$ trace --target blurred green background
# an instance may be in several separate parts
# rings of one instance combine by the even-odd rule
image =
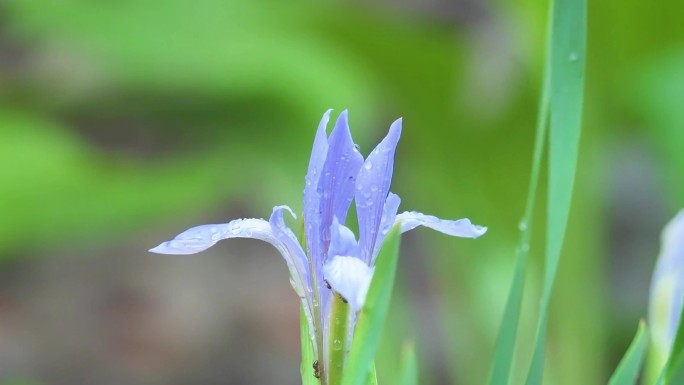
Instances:
[[[448,238],[426,230],[407,234],[403,240],[398,283],[378,367],[380,384],[392,384],[404,339],[416,341],[423,384],[481,384],[486,380],[495,338],[512,273],[513,254],[526,193],[541,72],[547,2],[539,1],[438,0],[390,2],[163,1],[6,0],[0,3],[0,384],[299,384],[298,298],[289,289],[286,266],[268,245],[242,240],[229,241],[193,258],[150,255],[146,250],[192,225],[248,217],[267,217],[273,205],[288,204],[300,212],[303,179],[316,126],[326,108],[349,109],[352,132],[366,155],[398,116],[404,117],[404,133],[397,152],[393,190],[403,198],[402,207],[450,218],[468,217],[491,230],[477,241]],[[590,1],[584,129],[571,219],[552,307],[546,378],[548,384],[604,384],[645,312],[649,281],[663,225],[684,203],[684,2]],[[520,380],[529,361],[541,273],[541,232],[536,231],[532,248],[533,269],[529,272],[516,377]],[[537,212],[537,230],[543,227],[543,211]]]

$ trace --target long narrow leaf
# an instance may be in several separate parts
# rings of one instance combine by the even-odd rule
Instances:
[[[549,152],[549,180],[547,212],[546,250],[545,271],[534,351],[527,379],[527,385],[541,385],[543,375],[544,357],[549,304],[559,262],[569,214],[578,154],[582,112],[586,34],[586,0],[556,0],[552,5],[552,16],[550,62],[551,97]]]
[[[635,385],[643,362],[647,346],[648,346],[648,335],[645,323],[640,321],[638,330],[631,344],[609,381],[608,385]]]
[[[405,344],[402,350],[402,360],[401,371],[398,385],[418,385],[418,368],[414,345],[409,344]]]
[[[513,279],[498,334],[494,356],[488,384],[493,385],[507,385],[510,381],[510,373],[514,358],[514,353],[517,337],[517,332],[523,295],[527,256],[528,254],[532,228],[532,217],[536,200],[537,190],[544,148],[549,111],[550,73],[549,66],[549,54],[545,65],[539,109],[539,113],[536,124],[535,139],[531,173],[529,182],[527,198],[524,214],[519,226],[521,233],[516,250],[516,258]],[[547,52],[549,48],[547,41]]]
[[[381,335],[387,316],[396,273],[400,237],[399,228],[395,226],[390,232],[385,240],[378,257],[373,277],[364,306],[359,314],[352,345],[348,360],[344,370],[343,385],[365,385],[372,369],[375,356],[378,350]]]
[[[664,383],[668,385],[684,384],[684,322],[682,322],[684,313],[684,307],[682,307],[674,343],[664,370]]]

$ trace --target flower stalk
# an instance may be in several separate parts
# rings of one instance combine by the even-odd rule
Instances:
[[[329,330],[330,332],[328,344],[328,356],[329,360],[328,375],[328,385],[341,385],[342,381],[345,359],[347,355],[347,345],[349,332],[350,306],[348,302],[339,294],[335,292],[333,300],[331,311]]]

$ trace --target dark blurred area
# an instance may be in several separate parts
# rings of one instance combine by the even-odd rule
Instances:
[[[446,218],[467,217],[491,229],[478,241],[449,238],[423,230],[404,236],[398,282],[378,364],[380,384],[393,384],[403,341],[417,342],[422,384],[482,384],[487,377],[493,346],[511,277],[514,251],[528,183],[542,62],[547,2],[474,1],[312,2],[73,0],[6,0],[0,3],[0,385],[61,384],[299,384],[299,304],[288,283],[287,270],[276,250],[252,240],[231,240],[195,257],[156,256],[145,251],[194,224],[226,222],[237,217],[267,217],[274,205],[287,204],[300,211],[305,171],[316,126],[325,109],[349,109],[352,133],[366,155],[398,116],[404,117],[404,133],[397,152],[393,190],[402,197],[402,210],[416,210]],[[584,127],[571,220],[553,302],[546,375],[549,384],[603,384],[626,348],[646,305],[648,284],[657,253],[661,228],[684,203],[684,30],[681,25],[684,3],[672,0],[656,3],[611,0],[590,3]],[[516,379],[528,365],[542,269],[544,189],[535,224]]]

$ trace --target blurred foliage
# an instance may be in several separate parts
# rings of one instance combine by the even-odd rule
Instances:
[[[489,234],[476,242],[449,239],[424,230],[407,236],[398,272],[398,290],[390,314],[394,322],[386,332],[378,367],[379,383],[391,383],[402,340],[415,339],[422,383],[479,384],[485,382],[495,336],[510,281],[518,221],[523,210],[530,163],[542,60],[546,2],[438,2],[432,10],[417,2],[398,5],[337,2],[164,1],[7,0],[1,4],[0,71],[0,258],[5,261],[70,252],[87,253],[124,242],[144,246],[153,227],[226,220],[225,211],[260,217],[268,215],[271,205],[287,203],[298,209],[309,148],[318,119],[326,108],[350,109],[352,131],[366,154],[396,116],[404,116],[405,131],[398,150],[394,191],[403,198],[402,207],[454,218],[467,217],[490,228]],[[631,337],[633,326],[645,308],[646,292],[629,298],[634,304],[628,310],[615,305],[614,279],[621,279],[622,255],[614,255],[609,230],[615,218],[612,173],[627,142],[653,159],[657,195],[639,198],[661,202],[647,223],[661,223],[684,202],[684,113],[679,99],[684,91],[684,32],[680,21],[684,5],[673,0],[657,3],[613,0],[589,3],[586,111],[570,225],[551,311],[548,384],[604,384]],[[521,325],[520,366],[513,377],[520,381],[529,359],[541,274],[530,272]],[[640,267],[650,268],[656,255],[658,227],[646,241]],[[541,272],[541,237],[533,235],[532,256],[537,272]],[[635,173],[632,186],[651,179]],[[651,273],[645,270],[637,278],[646,281]],[[543,216],[534,219],[543,228]]]

